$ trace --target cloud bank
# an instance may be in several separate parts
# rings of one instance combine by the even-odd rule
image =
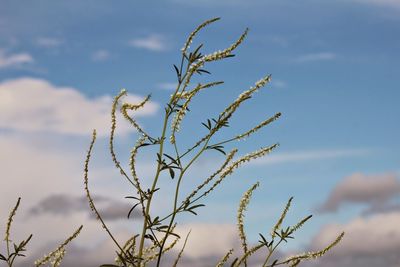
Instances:
[[[400,228],[398,227],[400,220],[400,211],[386,214],[379,214],[366,218],[359,217],[345,224],[333,224],[323,227],[315,237],[312,242],[311,249],[314,250],[326,246],[332,240],[334,240],[338,233],[342,231],[347,232],[342,242],[329,253],[311,266],[326,267],[375,267],[379,266],[392,267],[400,266]]]

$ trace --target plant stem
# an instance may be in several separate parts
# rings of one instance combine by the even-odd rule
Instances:
[[[196,160],[204,151],[207,146],[210,139],[212,135],[209,136],[209,137],[202,148],[192,159],[188,164],[181,172],[179,176],[175,192],[174,203],[174,208],[172,213],[171,214],[172,216],[166,233],[160,248],[160,250],[157,261],[157,267],[161,266],[160,265],[162,250],[164,246],[172,226],[176,216],[179,211],[181,207],[177,208],[177,204],[178,200],[180,185],[184,174],[187,170]]]
[[[280,239],[280,241],[270,250],[268,255],[263,265],[261,266],[266,267],[267,267],[268,260],[269,260],[273,253],[283,240],[284,239]]]
[[[141,263],[141,258],[143,255],[144,241],[144,237],[146,233],[148,224],[147,218],[149,217],[150,210],[153,194],[156,187],[161,170],[161,162],[158,162],[157,169],[156,173],[147,202],[143,222],[142,234],[141,235],[138,255],[139,261],[139,267]],[[164,120],[162,134],[160,140],[160,144],[159,155],[162,156],[163,154],[164,144],[167,126],[169,117],[171,113],[170,112],[166,112]],[[187,71],[189,63],[184,76],[179,79],[179,82],[175,91],[169,102],[169,106],[172,104],[175,96],[179,90],[183,80],[187,77]],[[180,74],[181,72],[184,60],[183,54],[182,57],[180,69]],[[173,104],[172,111],[175,106],[175,104]]]
[[[161,162],[158,162],[156,175],[155,176],[148,199],[146,205],[145,213],[142,231],[139,248],[139,255],[138,253],[139,261],[139,265],[140,267],[141,258],[143,253],[144,241],[145,236],[148,224],[147,223],[147,219],[149,216],[150,208],[154,190],[155,190],[157,184],[161,169]],[[166,129],[169,115],[166,113],[164,120],[163,128],[161,137],[160,142],[160,144],[159,155],[163,155],[164,142],[165,138]]]

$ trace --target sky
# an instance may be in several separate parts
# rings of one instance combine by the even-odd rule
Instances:
[[[334,1],[220,0],[109,1],[99,0],[75,1],[22,1],[0,0],[0,219],[5,227],[9,213],[20,196],[21,202],[11,230],[12,240],[19,241],[33,233],[25,259],[20,259],[16,266],[33,266],[33,261],[52,250],[82,224],[84,228],[78,238],[68,246],[63,266],[96,266],[113,261],[115,248],[89,208],[83,186],[83,167],[93,128],[98,134],[89,169],[89,186],[101,213],[118,239],[125,240],[140,231],[139,214],[128,220],[126,216],[133,203],[124,198],[135,193],[114,166],[108,150],[112,100],[124,87],[129,94],[122,101],[138,103],[151,93],[150,101],[133,115],[147,132],[160,137],[165,106],[178,83],[173,66],[180,64],[182,47],[188,35],[203,21],[216,17],[222,18],[205,28],[195,37],[191,49],[203,44],[202,55],[227,48],[249,27],[249,34],[234,52],[235,56],[204,66],[212,73],[194,77],[191,89],[198,82],[224,81],[223,85],[207,89],[196,95],[176,137],[181,152],[207,133],[201,122],[214,118],[242,92],[269,74],[272,81],[242,105],[232,118],[230,125],[215,136],[215,143],[244,132],[280,111],[283,116],[246,139],[226,144],[226,152],[238,147],[237,158],[260,148],[279,143],[279,147],[270,154],[245,164],[226,179],[203,203],[196,216],[185,214],[178,218],[177,230],[183,236],[192,231],[180,266],[211,266],[231,248],[241,252],[236,223],[238,204],[244,192],[259,180],[260,186],[254,193],[245,215],[245,228],[250,244],[257,244],[260,233],[268,235],[289,198],[295,197],[284,225],[292,225],[309,214],[314,216],[276,255],[284,257],[296,253],[324,248],[343,231],[347,232],[341,244],[320,260],[302,264],[309,266],[373,267],[377,266],[400,267],[400,231],[397,226],[400,222],[400,123],[399,87],[400,67],[400,0],[338,0]],[[220,167],[226,156],[214,151],[208,151],[192,166],[182,184],[181,198]],[[139,135],[118,113],[115,141],[116,153],[124,168],[129,169],[129,154]],[[164,214],[172,208],[174,180],[163,174],[160,179],[161,190],[153,205],[153,214]],[[137,169],[144,185],[149,186],[155,171],[156,150],[147,148],[140,151],[137,160]],[[176,256],[183,243],[182,239],[165,260],[165,266]],[[249,263],[258,267],[264,256],[261,252]],[[0,251],[5,252],[5,242],[1,242]],[[167,145],[167,151],[173,153],[173,146]]]

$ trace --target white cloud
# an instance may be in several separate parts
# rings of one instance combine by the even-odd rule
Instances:
[[[322,52],[318,53],[313,53],[301,55],[296,58],[295,61],[299,63],[311,62],[322,61],[328,61],[332,60],[336,58],[336,54],[335,54],[331,52]]]
[[[109,51],[102,49],[95,51],[92,55],[92,57],[91,57],[93,61],[105,61],[109,59],[111,55],[110,55]]]
[[[76,89],[69,87],[62,87],[56,86],[43,79],[29,78],[19,78],[17,79],[4,81],[0,83],[0,128],[31,132],[36,132],[40,131],[76,135],[90,135],[93,129],[97,129],[99,136],[104,136],[108,134],[110,125],[110,113],[113,96],[105,95],[92,99],[88,98]],[[155,114],[158,109],[158,105],[153,102],[149,102],[145,107],[136,112],[134,116],[146,116]],[[125,120],[120,120],[120,124],[116,133],[125,134],[134,130]],[[123,100],[136,103],[144,98],[135,95],[131,95]]]
[[[261,165],[268,164],[275,164],[295,162],[312,161],[330,159],[345,157],[351,157],[368,155],[369,151],[361,149],[347,149],[349,150],[343,149],[345,150],[325,150],[303,151],[271,154],[259,159],[250,162],[249,164]]]
[[[34,236],[29,245],[27,255],[29,264],[16,264],[16,266],[31,266],[34,260],[53,249],[63,240],[71,234],[79,225],[84,224],[81,235],[73,242],[83,248],[90,249],[107,236],[103,231],[98,221],[88,216],[89,208],[88,203],[83,201],[84,196],[83,183],[83,162],[90,137],[85,138],[73,139],[63,136],[51,137],[47,135],[29,133],[25,134],[18,133],[0,133],[0,145],[1,179],[0,194],[1,198],[0,205],[0,221],[5,222],[10,210],[15,204],[18,197],[22,197],[21,204],[14,219],[12,229],[12,239],[16,242],[26,238],[31,232]],[[107,193],[106,197],[117,197],[121,200],[124,195],[123,190],[127,187],[119,189],[114,181],[122,180],[111,163],[98,162],[98,154],[107,152],[106,144],[100,152],[94,153],[91,163],[89,182],[92,193],[95,197],[100,188]],[[82,205],[65,216],[52,212],[51,208],[44,212],[37,213],[31,217],[32,210],[43,204],[42,200],[52,196],[52,195],[75,196],[82,200]],[[107,216],[106,221],[113,229],[121,223],[110,219],[110,216],[114,217],[116,211],[120,210],[122,216],[123,210],[119,208],[115,209],[114,201],[109,202],[103,198],[96,202],[97,207]],[[94,254],[107,252],[101,246],[94,249],[90,255],[90,260],[95,263],[100,258]],[[108,251],[105,255],[114,256],[114,251],[110,245]],[[44,243],[52,242],[52,247],[43,248]],[[4,242],[0,242],[0,251],[4,253]],[[100,164],[105,172],[96,171]],[[125,215],[129,210],[129,204],[125,208]],[[106,203],[113,205],[112,210]],[[67,250],[67,256],[70,251],[70,246]],[[126,223],[132,225],[132,220]],[[86,205],[86,212],[82,212]],[[87,266],[99,266],[93,264]],[[79,266],[72,264],[68,266]]]
[[[177,83],[169,82],[163,82],[165,83],[161,83],[157,84],[157,87],[163,90],[166,90],[171,91],[176,89],[177,85]]]
[[[169,46],[165,36],[158,34],[151,34],[146,37],[142,38],[137,38],[133,39],[128,43],[132,46],[138,48],[142,48],[147,50],[160,52],[163,51],[168,50]]]
[[[63,44],[64,43],[61,39],[48,37],[38,37],[35,42],[38,46],[46,48],[52,48],[57,47]]]
[[[0,69],[5,68],[19,67],[19,66],[34,62],[34,61],[31,55],[25,52],[13,54],[8,54],[3,50],[0,49]]]

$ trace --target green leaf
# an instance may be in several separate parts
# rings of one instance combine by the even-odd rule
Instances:
[[[138,203],[134,205],[129,211],[127,217],[129,219],[131,214],[133,211],[140,203]]]
[[[206,149],[211,149],[216,150],[222,153],[222,154],[226,155],[226,153],[223,149],[224,147],[220,145],[215,145],[217,146],[207,146]]]
[[[203,73],[212,74],[208,71],[203,69],[200,69],[196,70],[197,73],[201,75]]]
[[[181,75],[179,70],[177,66],[175,64],[173,65],[176,72],[177,77],[179,82],[181,82]]]
[[[202,122],[202,126],[203,125],[209,130],[210,130],[209,126]]]
[[[265,237],[260,233],[259,234],[261,238],[262,240],[263,241],[259,240],[260,243],[267,245],[268,243]]]
[[[175,171],[174,173],[173,168],[169,168],[169,172],[172,179],[174,179],[175,175]]]
[[[186,209],[185,210],[195,215],[197,215],[197,214],[194,210],[194,209],[205,206],[204,204],[196,204],[198,205],[194,205]]]
[[[139,201],[141,200],[137,197],[131,196],[127,196],[124,198],[130,199],[134,199]]]

